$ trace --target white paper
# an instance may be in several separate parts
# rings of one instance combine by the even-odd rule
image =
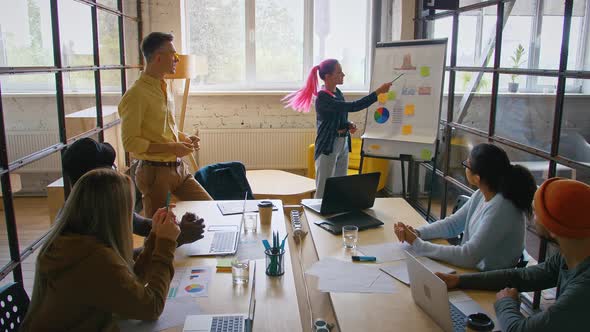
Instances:
[[[186,316],[191,315],[201,314],[201,311],[198,305],[192,297],[182,297],[180,298],[167,300],[163,311],[158,320],[154,321],[126,320],[122,320],[117,323],[122,332],[142,332],[161,331],[172,327],[183,326]]]
[[[208,266],[195,266],[193,267],[181,267],[176,270],[175,275],[170,284],[170,288],[168,298],[171,299],[187,296],[194,297],[208,297],[208,285],[212,272],[212,267]]]
[[[247,234],[241,233],[236,256],[237,260],[246,260],[244,259],[253,260],[261,259],[265,258],[265,249],[262,240],[267,238],[253,234]]]
[[[389,262],[406,259],[405,251],[413,252],[411,245],[404,243],[381,243],[383,244],[370,245],[357,247],[357,250],[362,252],[366,256],[372,256],[376,257],[379,263]]]
[[[410,283],[407,267],[405,259],[399,261],[396,265],[386,266],[380,268],[382,271],[395,278],[404,284],[409,285]],[[430,271],[435,272],[440,272],[450,274],[456,271],[452,269],[437,262],[426,257],[416,257],[419,261],[427,267]]]
[[[332,258],[328,258],[315,263],[312,267],[306,271],[307,274],[315,276],[319,278],[318,289],[324,292],[365,293],[395,293],[395,284],[383,273],[375,266],[342,261]]]

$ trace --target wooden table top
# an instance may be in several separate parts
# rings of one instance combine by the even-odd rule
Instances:
[[[309,178],[284,171],[278,170],[248,170],[246,174],[248,181],[255,196],[284,196],[299,195],[314,192],[316,188],[314,179]]]
[[[289,245],[285,243],[285,274],[281,277],[268,277],[265,273],[265,260],[261,259],[256,259],[256,301],[254,323],[254,331],[301,331],[301,324],[289,252]],[[247,287],[233,285],[231,273],[214,273],[208,285],[208,297],[194,298],[203,314],[248,313],[251,282]],[[241,220],[241,215],[222,216],[216,201],[183,201],[176,203],[175,212],[177,216],[181,216],[186,212],[190,211],[204,218],[206,225],[229,223]],[[215,257],[191,257],[187,255],[188,246],[184,245],[177,249],[174,263],[176,267],[195,266],[212,266],[214,272],[217,261]],[[271,231],[278,231],[282,234],[286,234],[282,203],[274,199],[273,204],[278,207],[278,211],[273,211],[271,226],[262,227],[259,221],[257,236],[271,239]],[[182,331],[182,326],[166,330],[169,331]]]
[[[330,293],[330,297],[337,319],[340,331],[380,330],[384,327],[395,327],[401,331],[440,331],[438,325],[423,311],[413,301],[409,287],[396,280],[392,279],[396,284],[396,293],[389,294]],[[425,224],[425,220],[402,198],[377,198],[374,207],[365,211],[385,223],[382,227],[359,232],[358,245],[367,245],[394,242],[398,242],[393,231],[393,224],[399,220],[415,227]],[[341,236],[336,236],[312,224],[323,217],[306,208],[305,213],[319,260],[329,257],[339,257],[350,261],[350,255],[357,254],[350,250],[343,249]],[[495,318],[493,303],[495,299],[495,292],[479,291],[466,291],[467,294],[480,304],[487,313]],[[454,267],[460,274],[466,270]]]

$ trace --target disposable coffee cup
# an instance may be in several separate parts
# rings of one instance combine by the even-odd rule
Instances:
[[[261,201],[258,205],[259,214],[260,220],[261,225],[271,225],[272,213],[273,206],[272,202],[268,201]]]
[[[484,313],[475,313],[477,314],[472,314],[467,317],[466,322],[466,332],[483,331],[493,331],[494,327],[494,324],[491,318]]]

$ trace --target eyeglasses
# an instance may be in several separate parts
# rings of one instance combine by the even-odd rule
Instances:
[[[462,166],[466,168],[466,169],[470,169],[471,171],[471,168],[467,163],[468,160],[466,160],[468,159],[464,160],[461,162]]]

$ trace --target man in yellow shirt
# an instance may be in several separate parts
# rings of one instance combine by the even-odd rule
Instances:
[[[140,77],[124,95],[119,105],[118,109],[122,122],[122,139],[125,150],[139,160],[135,175],[136,183],[142,194],[145,215],[150,216],[159,208],[165,206],[167,193],[171,191],[179,200],[212,200],[211,196],[195,179],[181,158],[199,149],[199,137],[178,131],[173,114],[173,96],[167,92],[167,85],[163,78],[165,74],[174,73],[178,59],[171,34],[152,32],[142,42],[141,49],[146,61],[145,69]]]

